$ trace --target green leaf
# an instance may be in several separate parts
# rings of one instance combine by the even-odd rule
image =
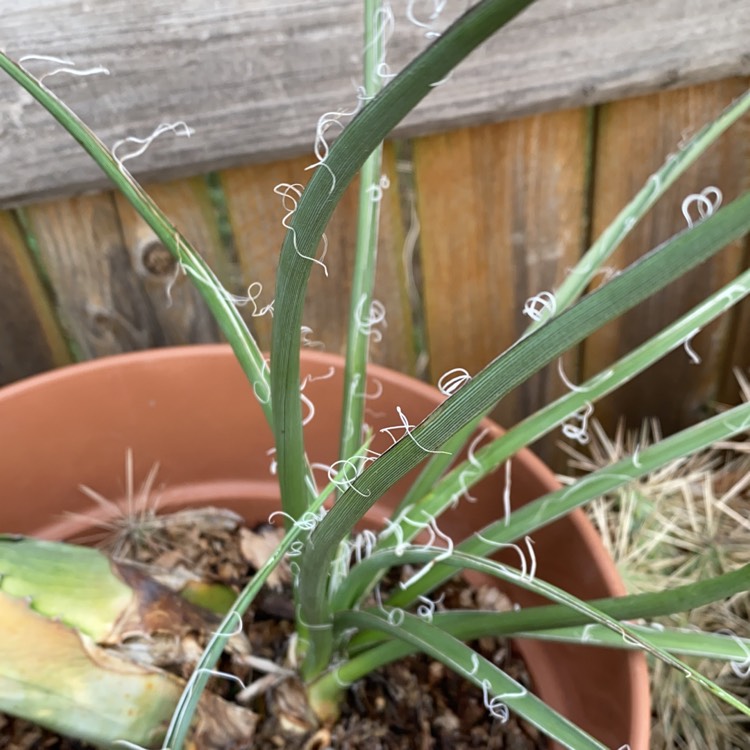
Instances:
[[[134,592],[113,571],[109,559],[98,550],[67,544],[6,535],[0,535],[0,590],[12,596],[27,599],[34,611],[51,618],[56,618],[86,634],[97,641],[103,641],[113,629],[116,622],[134,599]]]
[[[539,729],[550,738],[573,750],[608,750],[605,746],[555,711],[491,662],[478,654],[465,644],[443,631],[438,627],[407,613],[397,625],[392,623],[386,614],[374,612],[348,611],[339,615],[342,626],[382,630],[392,637],[403,641],[444,664],[452,670],[485,691],[487,704],[499,709],[499,704],[505,704],[514,712]]]
[[[748,231],[750,227],[750,193],[747,193],[689,231],[684,232],[648,254],[619,275],[546,324],[515,344],[460,389],[407,436],[382,455],[355,481],[313,533],[304,560],[300,582],[300,600],[304,620],[312,625],[323,626],[331,616],[326,603],[325,578],[319,571],[328,569],[333,551],[364,514],[389,487],[419,463],[427,452],[437,450],[445,441],[538,370],[609,321],[631,308]],[[329,659],[331,645],[322,629],[321,636],[311,638],[310,657],[306,671],[308,676],[324,668]]]
[[[741,667],[750,667],[750,639],[731,635],[651,626],[631,625],[632,629],[639,637],[654,647],[671,653],[730,662]],[[632,642],[623,639],[611,630],[600,625],[592,624],[583,626],[524,632],[517,633],[516,637],[582,645],[603,646],[611,648],[634,650],[638,647]]]
[[[521,571],[495,561],[453,550],[408,546],[398,552],[389,552],[378,553],[366,559],[362,564],[388,568],[398,565],[425,563],[425,567],[414,575],[416,579],[438,561],[455,569],[471,570],[487,574],[537,594],[573,610],[608,628],[624,640],[629,639],[634,646],[640,648],[670,666],[683,672],[686,678],[693,680],[739,711],[750,716],[750,708],[708,678],[660,647],[642,638],[630,625],[621,622],[590,604],[549,583],[534,576],[533,566],[527,571]],[[393,614],[404,610],[392,607],[380,613],[387,618],[394,619]]]
[[[425,51],[416,58],[361,111],[335,141],[323,166],[317,169],[302,195],[283,244],[278,267],[272,337],[272,400],[279,475],[285,512],[298,519],[306,510],[310,498],[304,475],[305,466],[299,391],[299,335],[305,291],[314,256],[324,230],[344,190],[370,154],[394,127],[432,90],[432,84],[442,79],[475,48],[530,4],[533,0],[483,0],[468,11]]]
[[[675,460],[689,455],[746,430],[750,424],[750,403],[744,403],[666,438],[634,455],[590,473],[573,484],[545,495],[515,510],[509,519],[499,519],[460,543],[457,549],[472,554],[487,555],[497,550],[501,545],[511,543],[560,518],[593,499],[657,470]],[[404,606],[449,578],[453,572],[438,566],[415,585],[396,593],[390,603],[395,606]]]

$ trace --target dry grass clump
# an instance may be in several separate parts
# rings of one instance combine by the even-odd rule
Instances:
[[[658,591],[733,570],[750,561],[750,436],[744,435],[687,459],[677,461],[590,504],[589,513],[619,569],[630,593]],[[731,708],[660,661],[651,665],[653,711],[654,715],[652,747],[686,750],[747,750],[750,724],[745,717],[729,713]],[[572,469],[589,472],[618,461],[626,455],[659,439],[659,425],[650,421],[630,434],[620,427],[612,438],[607,436],[599,424],[594,422],[587,455],[566,446]],[[710,632],[729,631],[741,637],[750,637],[750,592],[744,592],[725,602],[719,602],[693,611],[659,619],[664,626],[699,629]],[[686,659],[691,665],[745,701],[750,700],[750,680],[721,662],[697,658]],[[747,381],[740,379],[746,399],[750,394]]]

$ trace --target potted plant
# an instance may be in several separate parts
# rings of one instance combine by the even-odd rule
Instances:
[[[272,426],[286,536],[231,605],[185,685],[151,671],[163,703],[148,717],[138,715],[148,744],[181,749],[197,712],[221,717],[244,733],[252,720],[229,709],[203,705],[201,696],[219,657],[266,578],[289,552],[300,557],[293,589],[298,691],[307,714],[324,723],[335,719],[348,684],[414,649],[442,662],[482,691],[487,712],[502,720],[509,708],[565,748],[604,748],[603,742],[646,748],[646,715],[628,722],[629,737],[593,736],[553,710],[565,686],[543,702],[464,641],[499,633],[564,642],[565,646],[550,656],[566,669],[565,655],[585,660],[570,644],[607,644],[643,651],[670,664],[747,713],[747,707],[679,660],[675,653],[697,651],[740,663],[746,658],[746,642],[711,634],[664,633],[630,621],[701,604],[747,587],[747,568],[671,592],[584,602],[587,592],[553,586],[556,559],[537,571],[530,536],[587,534],[576,515],[554,531],[550,525],[599,494],[748,427],[750,408],[747,403],[686,430],[563,489],[555,489],[543,472],[532,483],[523,505],[505,513],[513,472],[489,490],[495,506],[484,502],[478,528],[465,526],[460,497],[499,466],[534,464],[521,448],[568,419],[583,421],[589,405],[692,336],[694,332],[748,293],[749,271],[611,367],[480,448],[474,436],[481,418],[516,386],[611,319],[634,306],[750,229],[750,194],[715,212],[712,204],[691,230],[676,236],[595,291],[579,299],[597,269],[647,209],[687,165],[750,106],[747,94],[663,166],[595,244],[556,294],[540,294],[528,334],[472,378],[453,383],[450,397],[438,404],[434,393],[411,413],[400,402],[390,401],[390,422],[379,429],[395,437],[393,446],[375,446],[364,424],[367,342],[372,329],[362,311],[370,310],[378,207],[369,190],[379,179],[379,147],[386,134],[470,51],[529,4],[529,0],[482,0],[378,93],[378,5],[366,2],[367,49],[364,106],[325,154],[305,190],[287,193],[294,207],[279,262],[270,368],[241,319],[231,297],[201,259],[118,161],[69,110],[22,68],[0,54],[0,66],[42,103],[83,145],[153,229],[206,299],[250,384],[243,408],[254,390],[259,411]],[[308,373],[300,370],[300,333],[304,290],[326,223],[345,187],[362,167],[360,230],[353,284],[348,352],[343,374],[339,461],[326,454],[331,485],[319,489],[312,466],[319,441],[308,434],[306,453],[303,422],[308,420],[321,363],[310,359]],[[434,612],[422,617],[415,605],[460,570],[498,578],[524,606],[517,612]],[[68,546],[45,547],[6,539],[3,586],[13,624],[29,620],[18,597],[47,598],[51,586],[44,576],[27,575],[70,553]],[[228,410],[205,409],[195,386],[203,378],[163,378],[158,371],[182,353],[156,355],[141,375],[181,393],[190,410],[179,429],[214,427],[223,433],[241,398],[233,389]],[[188,442],[182,460],[200,479],[174,488],[175,504],[211,497],[237,502],[237,486],[206,487],[206,463],[225,460]],[[69,655],[81,652],[55,615],[90,639],[79,623],[85,604],[54,594],[54,607],[30,618],[36,628],[55,628]],[[0,686],[14,696],[0,706],[53,723],[63,715],[12,691],[35,670],[16,664]],[[395,509],[365,553],[353,556],[350,536],[383,495]],[[142,356],[78,367],[84,381],[98,371],[124,383],[145,367]],[[129,598],[132,586],[99,565],[107,602]],[[408,565],[412,571],[374,604],[371,595],[388,570]],[[83,481],[80,449],[60,472],[65,494]],[[92,730],[84,736],[103,744],[141,745],[128,736],[101,735]],[[607,717],[588,703],[587,726],[602,726]],[[165,458],[179,444],[172,430],[164,444],[152,436]],[[78,401],[59,399],[55,403],[69,409],[62,423],[73,423]],[[137,418],[158,412],[161,396],[152,395]],[[41,389],[20,385],[12,395],[36,399]],[[25,641],[17,637],[5,663],[17,662]],[[18,531],[33,531],[20,514],[10,516]],[[233,447],[243,448],[243,428],[230,432]],[[424,467],[409,488],[399,484],[424,462]],[[53,453],[68,439],[63,434],[48,441]],[[450,509],[458,501],[450,537],[446,532]],[[96,632],[108,638],[112,612]],[[331,430],[318,416],[307,428]],[[13,413],[13,425],[26,421],[25,409]],[[503,547],[514,553],[500,562],[493,557]],[[475,532],[454,546],[453,533]],[[621,664],[637,673],[643,664],[632,660]],[[42,689],[50,695],[50,673],[43,674]],[[34,487],[32,468],[23,473],[28,488]],[[644,694],[632,701],[646,714]],[[257,449],[242,459],[258,462]],[[540,596],[553,606],[534,607]],[[451,466],[466,445],[465,459]],[[235,467],[222,477],[237,480]],[[437,407],[424,420],[424,406]],[[246,475],[239,491],[247,497]],[[258,496],[270,491],[267,479]],[[327,512],[322,504],[336,496]]]

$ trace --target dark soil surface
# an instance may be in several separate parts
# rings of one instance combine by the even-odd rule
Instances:
[[[512,715],[506,723],[494,718],[487,712],[483,692],[435,661],[419,654],[391,664],[351,686],[339,722],[332,727],[289,730],[290,722],[282,719],[285,693],[291,682],[288,678],[273,678],[248,701],[233,681],[213,679],[208,686],[256,711],[261,717],[254,737],[231,748],[318,750],[333,748],[344,750],[462,750],[475,747],[491,750],[537,750],[548,746],[536,730]],[[192,513],[152,529],[145,543],[122,534],[116,539],[117,555],[173,571],[188,570],[212,581],[241,585],[262,561],[261,547],[272,547],[279,534],[274,530],[260,531],[262,539],[230,514],[209,515]],[[259,597],[243,622],[244,652],[288,667],[289,639],[293,632],[287,571],[281,570]],[[92,750],[89,745],[60,737],[26,722],[0,715],[0,750]],[[444,587],[443,607],[503,609],[509,603],[493,589],[473,589],[459,579]],[[531,687],[526,669],[504,640],[485,638],[474,644],[480,654],[495,662],[526,687]],[[270,677],[235,654],[225,656],[218,668],[237,675],[247,685]],[[182,664],[180,672],[189,671],[189,665]]]

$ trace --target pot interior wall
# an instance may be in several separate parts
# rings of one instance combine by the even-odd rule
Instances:
[[[118,502],[126,496],[125,456],[132,450],[136,488],[154,464],[160,465],[154,493],[162,508],[214,504],[232,508],[249,519],[258,520],[254,502],[279,497],[275,481],[270,472],[272,436],[252,392],[228,347],[216,345],[151,351],[98,360],[49,373],[0,390],[0,474],[4,481],[4,501],[0,515],[0,531],[66,539],[91,523],[76,514],[92,513],[92,502],[79,490],[82,484]],[[632,750],[646,750],[648,743],[648,688],[643,658],[619,651],[528,642],[519,644],[543,698],[611,748],[630,742]],[[586,599],[622,593],[622,586],[595,533],[580,513],[575,513],[534,534],[539,576]],[[307,383],[305,391],[317,411],[305,431],[311,461],[329,464],[337,459],[341,387],[340,358],[329,355],[305,352],[302,372],[320,378]],[[382,368],[372,367],[367,393],[384,389],[380,397],[368,401],[366,420],[377,429],[399,425],[397,405],[415,425],[444,399],[435,389]],[[478,502],[463,501],[440,520],[440,527],[457,541],[502,515],[502,472],[471,490]],[[517,507],[557,486],[554,477],[530,452],[523,452],[513,459],[511,506]],[[379,502],[384,512],[395,504],[407,483],[406,479]],[[511,592],[521,607],[537,603],[524,591]],[[380,434],[373,448],[384,451],[391,442],[386,434]]]

